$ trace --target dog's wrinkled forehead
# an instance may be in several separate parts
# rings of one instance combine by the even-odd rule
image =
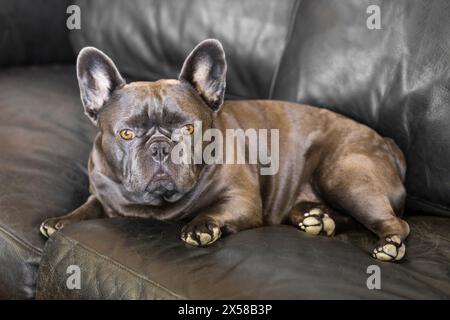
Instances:
[[[160,127],[168,130],[172,130],[184,125],[193,123],[195,121],[208,121],[210,117],[210,113],[208,108],[195,92],[192,87],[178,80],[168,80],[165,79],[153,82],[133,82],[124,86],[114,94],[110,102],[110,106],[103,111],[100,115],[101,128],[106,126],[115,130],[118,125],[121,129],[125,128],[148,127]]]

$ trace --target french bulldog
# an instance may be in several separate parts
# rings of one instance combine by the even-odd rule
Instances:
[[[223,235],[266,225],[289,224],[307,233],[332,236],[352,220],[364,226],[379,237],[379,242],[371,253],[374,258],[384,261],[399,261],[405,254],[405,239],[409,233],[409,225],[399,217],[403,214],[406,193],[403,185],[406,167],[404,156],[393,140],[381,136],[370,128],[329,110],[289,102],[268,100],[224,101],[227,65],[223,48],[219,40],[209,39],[197,45],[185,60],[178,79],[164,79],[152,82],[138,82],[126,83],[111,59],[98,49],[87,47],[80,51],[77,61],[77,74],[82,102],[86,116],[99,128],[88,163],[90,195],[85,204],[69,214],[45,220],[41,226],[41,232],[48,237],[65,226],[82,220],[106,217],[138,217],[165,220],[189,220],[181,230],[181,239],[191,246],[204,246],[212,244]],[[201,123],[201,131],[215,129],[225,134],[228,129],[278,129],[279,139],[268,147],[269,152],[277,150],[279,154],[278,170],[273,174],[261,175],[261,163],[247,163],[234,164],[172,161],[173,150],[178,143],[174,138],[174,132],[188,140],[198,129],[193,123]],[[250,146],[245,141],[244,149]]]

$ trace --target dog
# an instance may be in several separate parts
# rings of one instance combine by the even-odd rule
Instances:
[[[351,220],[361,224],[379,237],[379,242],[371,253],[374,258],[383,261],[397,261],[403,258],[406,248],[404,242],[409,233],[409,226],[402,218],[406,194],[404,183],[406,166],[403,154],[393,140],[381,136],[370,128],[329,110],[289,102],[268,100],[224,101],[227,66],[223,47],[218,40],[208,39],[197,45],[185,60],[178,79],[164,79],[152,82],[138,82],[126,83],[111,59],[98,49],[91,47],[83,48],[77,57],[77,73],[81,98],[86,116],[99,128],[88,163],[90,195],[85,204],[69,214],[45,220],[39,229],[47,237],[66,226],[83,220],[106,217],[138,217],[165,220],[189,220],[181,230],[181,239],[191,246],[208,246],[224,235],[266,225],[289,224],[307,233],[331,236]],[[176,163],[171,160],[172,152],[179,143],[173,140],[174,131],[184,138],[190,139],[196,131],[195,122],[201,123],[202,131],[213,129],[223,133],[230,129],[279,129],[279,139],[268,147],[268,151],[279,150],[279,163],[276,173],[264,175],[258,170],[264,165],[258,163],[225,164],[221,163]],[[246,141],[244,148],[250,147]]]

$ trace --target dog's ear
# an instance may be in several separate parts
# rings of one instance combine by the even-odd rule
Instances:
[[[79,53],[77,61],[77,74],[81,98],[86,114],[95,125],[97,124],[98,113],[110,97],[113,91],[123,86],[125,82],[111,59],[101,51],[92,47],[85,47]]]
[[[213,39],[209,39],[203,41],[195,47],[186,59],[183,65],[179,78],[179,80],[188,82],[192,85],[207,104],[212,110],[217,111],[223,103],[226,84],[226,72],[227,68],[224,51],[220,41]]]

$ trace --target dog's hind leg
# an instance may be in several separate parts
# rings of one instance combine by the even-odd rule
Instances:
[[[403,242],[409,234],[409,225],[403,220],[396,216],[389,202],[389,199],[385,195],[373,193],[368,189],[364,194],[349,196],[342,196],[340,205],[363,225],[374,233],[379,237],[379,241],[375,248],[372,252],[372,256],[377,259],[383,261],[396,261],[400,260],[404,257],[406,248]]]
[[[400,176],[396,170],[387,162],[380,161],[364,155],[355,155],[336,161],[334,165],[329,165],[319,174],[318,183],[321,193],[326,200],[344,212],[352,216],[359,222],[379,237],[379,243],[371,253],[374,258],[384,261],[397,261],[403,258],[406,248],[403,242],[409,234],[409,225],[400,218],[403,210],[406,193]]]
[[[105,217],[105,213],[101,204],[94,196],[90,196],[86,202],[81,206],[75,210],[66,215],[47,219],[43,222],[40,227],[40,231],[44,236],[48,238],[55,232],[61,229],[66,225],[75,223],[80,221]]]

